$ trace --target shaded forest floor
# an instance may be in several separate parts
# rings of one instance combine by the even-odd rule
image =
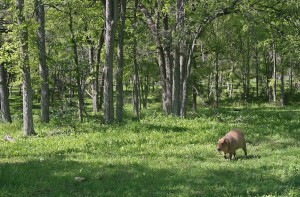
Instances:
[[[38,136],[26,138],[22,137],[22,113],[18,110],[21,104],[12,101],[13,124],[0,124],[0,136],[10,135],[16,143],[0,142],[0,196],[261,196],[265,195],[280,196],[300,196],[300,107],[294,106],[280,107],[267,104],[251,104],[244,106],[222,104],[217,112],[226,122],[220,123],[206,108],[199,108],[196,112],[188,113],[188,118],[184,119],[165,115],[160,111],[160,104],[153,101],[149,103],[149,109],[141,111],[141,117],[138,121],[132,118],[131,105],[126,105],[124,122],[112,125],[102,125],[99,115],[92,115],[89,104],[88,108],[89,118],[82,123],[77,121],[77,108],[64,110],[60,105],[51,109],[51,123],[42,125],[39,120],[39,104],[34,105],[34,124]],[[232,128],[239,128],[245,132],[249,157],[245,158],[242,150],[237,150],[237,158],[230,162],[224,159],[216,149],[216,144],[219,138],[223,136]],[[76,181],[74,177],[84,177],[86,181]]]

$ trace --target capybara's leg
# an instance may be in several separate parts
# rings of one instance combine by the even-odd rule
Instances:
[[[223,152],[223,156],[226,160],[227,156],[226,158],[226,153]]]
[[[233,159],[232,158],[232,153],[229,153],[229,160]]]
[[[245,157],[247,157],[247,152],[246,145],[242,148],[245,154]]]
[[[233,158],[231,159],[234,159],[236,155],[236,152],[233,153]]]

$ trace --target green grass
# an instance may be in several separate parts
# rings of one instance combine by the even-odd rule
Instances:
[[[102,125],[98,114],[91,117],[83,123],[77,122],[77,110],[63,111],[56,108],[51,109],[51,121],[48,125],[39,123],[39,110],[36,106],[34,118],[37,136],[25,138],[22,135],[22,118],[16,106],[12,106],[14,120],[12,124],[0,124],[0,136],[10,135],[16,143],[0,142],[0,196],[174,196],[300,196],[300,108],[293,106],[282,108],[270,105],[250,105],[246,107],[239,106],[219,108],[218,113],[226,122],[221,123],[206,109],[201,108],[196,113],[189,113],[187,119],[166,116],[159,110],[160,104],[150,102],[149,111],[143,111],[140,120],[132,119],[131,105],[126,107],[124,123],[112,125]],[[226,161],[216,149],[216,144],[219,138],[226,134],[231,128],[240,128],[245,132],[249,157],[245,158],[242,150],[237,150],[237,158],[232,161]],[[86,178],[86,182],[78,182],[73,179],[78,176]]]

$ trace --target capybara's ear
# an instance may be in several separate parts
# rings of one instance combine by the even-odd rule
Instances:
[[[229,141],[225,138],[223,142],[225,144]]]

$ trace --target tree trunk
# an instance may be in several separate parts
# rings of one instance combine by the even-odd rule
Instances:
[[[215,90],[216,94],[215,92],[216,100],[216,108],[220,107],[219,106],[219,86],[218,88],[219,82],[218,72],[219,73],[218,65],[219,67],[218,62],[218,57],[219,59],[218,55],[218,51],[216,51],[215,68],[216,69],[215,74],[216,72],[215,81]]]
[[[98,79],[99,69],[97,71],[97,68],[99,68],[96,64],[95,66],[94,60],[94,54],[95,50],[93,44],[89,39],[91,38],[89,36],[88,38],[88,42],[89,48],[88,46],[89,56],[89,63],[91,74],[93,77],[91,84],[91,88],[92,92],[91,97],[92,95],[92,102],[93,112],[96,113],[98,112],[98,99],[97,101],[98,93],[97,89],[98,87]],[[95,70],[94,68],[95,67]]]
[[[12,122],[11,118],[9,100],[9,91],[7,85],[7,71],[3,63],[1,63],[0,66],[0,98],[1,104],[2,120],[4,123],[9,122],[11,123]]]
[[[249,97],[250,85],[250,38],[249,40],[250,34],[247,38],[247,57],[246,62],[247,60],[246,65],[246,72],[245,76],[246,80],[246,85],[245,100],[247,102],[249,101]]]
[[[30,69],[29,64],[28,66],[29,60],[27,55],[27,59],[25,56],[24,62],[25,60],[24,64],[27,64],[22,68],[23,88],[23,132],[24,136],[35,135],[36,135],[35,130],[34,132],[33,117],[32,110],[33,106],[32,95],[31,80],[30,73]],[[24,49],[27,47],[23,46],[24,51],[22,52],[23,54],[26,50]]]
[[[101,52],[104,42],[105,27],[103,27],[100,38],[99,43],[97,50],[96,61],[96,67],[95,78],[93,96],[93,111],[98,113],[99,109],[102,109],[103,97],[103,76],[101,80],[101,85],[99,85],[100,64],[101,60],[100,61],[101,56]],[[99,97],[100,95],[100,99],[99,101]]]
[[[189,52],[186,65],[186,69],[185,74],[183,78],[182,89],[182,97],[181,101],[180,116],[185,118],[186,116],[186,109],[188,97],[188,85],[190,76],[192,60],[193,58],[193,53],[195,49],[197,40],[197,37],[195,37],[192,42],[190,51]]]
[[[139,101],[138,80],[138,70],[137,57],[137,53],[136,49],[137,45],[137,41],[135,36],[134,34],[133,41],[133,60],[134,68],[133,85],[133,93],[132,102],[133,106],[134,118],[138,118],[139,116]],[[137,5],[138,1],[136,0],[135,1],[134,18],[134,20],[132,25],[134,30],[136,29],[137,21],[136,10],[137,12]]]
[[[186,62],[186,40],[184,40],[184,38],[182,38],[183,40],[180,42],[179,53],[180,73],[180,96],[181,94],[180,101],[181,101],[180,108],[180,116],[182,117],[186,117],[186,107],[188,96],[188,88],[189,76],[188,66]],[[185,12],[185,5],[183,0],[179,0],[181,5],[181,16],[182,14],[180,21],[182,30],[180,31],[184,30],[185,26],[184,22]]]
[[[192,92],[193,102],[193,111],[195,112],[197,109],[197,94],[195,89],[193,88]],[[193,75],[192,84],[193,87],[196,87],[197,80],[196,79],[197,77]],[[193,63],[193,70],[196,70],[197,69],[197,65],[194,61]]]
[[[271,71],[270,66],[271,65],[267,64],[267,72],[268,70],[267,76],[268,74],[267,81],[267,88],[268,92],[269,104],[272,100],[272,88],[269,84],[272,77],[272,71],[271,73],[270,69]]]
[[[104,100],[103,119],[103,123],[106,124],[112,123],[114,119],[114,113],[113,92],[113,60],[114,44],[114,40],[116,29],[118,6],[118,0],[106,0],[105,19],[106,26],[105,43],[105,54],[104,75],[104,95],[103,93]]]
[[[152,17],[143,5],[140,0],[138,4],[142,13],[145,17],[146,21],[154,39],[156,45],[156,49],[158,58],[158,64],[160,71],[162,89],[163,105],[164,110],[167,114],[175,110],[172,107],[172,93],[170,94],[169,88],[171,88],[170,84],[173,81],[168,80],[167,75],[168,77],[168,71],[166,67],[164,48],[162,46],[161,37],[160,39],[158,28],[159,21],[158,2],[157,0],[155,2],[155,24],[153,21]],[[186,107],[188,96],[188,85],[190,74],[191,63],[193,56],[194,51],[196,46],[197,40],[200,36],[202,34],[204,25],[203,24],[197,27],[196,32],[192,38],[190,43],[188,52],[185,52],[186,48],[185,44],[181,45],[182,53],[180,54],[182,58],[180,60],[182,67],[181,71],[182,77],[181,93],[182,97],[180,105],[180,116],[185,118],[186,114]],[[240,0],[236,0],[227,8],[221,11],[217,11],[211,15],[208,16],[202,23],[208,24],[216,18],[234,12],[234,8],[239,1]],[[182,7],[179,9],[185,10],[183,1],[178,0],[178,5]],[[185,61],[184,56],[187,56],[187,61]],[[175,57],[175,61],[179,60]],[[184,12],[180,13],[184,15]],[[175,64],[176,70],[177,68]]]
[[[142,102],[144,101],[142,101],[144,96],[143,83],[143,79],[140,77],[138,77],[138,89],[139,103],[139,109],[143,108],[142,107]],[[141,68],[139,72],[140,73],[142,73]]]
[[[71,65],[70,65],[68,70],[69,76],[68,76],[69,78],[68,79],[69,83],[68,81],[69,85],[69,96],[68,103],[71,108],[73,101],[73,88],[74,90],[72,81],[73,77],[72,79],[73,75],[72,71],[73,69]],[[61,94],[63,94],[63,92],[64,91],[60,90],[59,95],[60,101],[61,99]]]
[[[284,62],[280,65],[282,66],[281,71],[281,106],[284,107],[285,106],[284,91],[284,69],[285,65],[284,67]]]
[[[232,64],[231,70],[231,74],[230,78],[231,78],[230,86],[230,90],[229,97],[232,98],[233,96],[233,90],[234,76],[234,64]]]
[[[101,77],[101,81],[99,89],[99,98],[100,96],[99,101],[99,109],[103,109],[104,91],[104,71],[103,73],[104,68],[103,67],[102,72],[103,72]]]
[[[290,87],[290,93],[294,92],[293,91],[293,66],[291,66],[289,75]]]
[[[54,72],[52,76],[53,80],[52,95],[52,99],[51,99],[53,103],[54,101],[55,95],[55,91],[57,83],[57,62],[54,66]]]
[[[259,95],[259,61],[258,50],[259,49],[255,48],[256,56],[256,95],[257,99]]]
[[[221,64],[220,67],[220,72],[219,70],[220,76],[220,84],[219,82],[220,85],[219,90],[219,94],[221,94],[223,90],[223,64]]]
[[[273,101],[276,102],[276,51],[275,44],[275,40],[273,40]]]
[[[174,63],[173,78],[172,97],[172,111],[173,115],[178,116],[180,115],[180,105],[181,89],[181,85],[180,62],[180,54],[181,50],[180,45],[180,39],[174,41],[176,41],[176,42]],[[176,34],[180,36],[180,31],[182,31],[184,24],[185,11],[184,10],[184,1],[182,0],[176,0],[176,24],[177,22],[176,29]]]
[[[208,76],[207,85],[207,100],[209,100],[211,93],[211,84],[212,72],[210,72]]]
[[[143,103],[143,109],[147,109],[148,98],[149,88],[149,67],[151,66],[147,65],[147,68],[145,80],[145,89],[144,87],[145,91],[145,95],[144,93],[145,97]]]
[[[82,123],[83,122],[83,118],[84,102],[83,94],[81,84],[81,76],[79,63],[78,59],[77,44],[74,32],[73,31],[73,23],[72,10],[70,4],[69,6],[69,26],[71,37],[72,46],[74,54],[74,61],[76,66],[75,70],[76,72],[76,76],[75,74],[77,88],[78,98],[78,107],[79,119]]]
[[[18,12],[18,25],[23,28],[21,28],[20,33],[20,40],[21,46],[20,48],[22,65],[21,68],[22,68],[23,90],[23,135],[26,136],[32,135],[36,135],[35,130],[34,132],[33,117],[32,110],[33,106],[32,93],[31,81],[30,72],[29,58],[28,51],[28,31],[27,26],[23,12],[24,4],[24,0],[18,0],[16,1]]]
[[[123,56],[124,30],[125,25],[126,5],[126,0],[121,0],[120,22],[120,24],[118,36],[119,36],[118,40],[118,44],[117,63],[116,84],[116,117],[118,122],[122,122],[123,120],[123,72],[124,60]],[[137,8],[137,4],[136,2],[136,6]]]
[[[48,72],[48,68],[46,62],[45,38],[45,22],[44,15],[45,17],[44,10],[44,2],[41,1],[43,0],[36,0],[35,3],[36,9],[35,7],[36,12],[36,16],[37,22],[39,26],[37,30],[37,36],[39,52],[39,66],[41,81],[41,122],[45,122],[48,123],[50,119],[49,117],[49,113],[50,99],[49,93]]]
[[[165,64],[166,90],[166,95],[165,97],[167,106],[166,104],[165,108],[166,107],[165,111],[169,114],[172,112],[172,71],[171,51],[170,53],[171,47],[171,41],[172,43],[171,34],[169,27],[168,21],[169,19],[168,14],[163,14],[163,40],[165,40],[164,45],[164,52]]]
[[[89,35],[88,34],[88,26],[85,22],[84,29],[87,35],[86,37],[86,41],[88,45],[88,58],[90,70],[90,75],[94,77],[93,78],[91,81],[91,86],[92,94],[90,95],[92,99],[92,102],[93,112],[96,113],[98,112],[98,87],[99,87],[98,85],[99,65],[95,64],[94,57],[95,50],[94,46],[94,42],[91,40],[91,36]],[[82,92],[84,93],[85,92],[84,89],[83,91],[84,87],[82,87]],[[96,57],[97,60],[95,61],[99,61],[97,58],[99,57]],[[103,32],[102,30],[101,37]]]
[[[160,72],[162,91],[163,109],[166,114],[169,114],[171,111],[171,104],[172,100],[169,88],[171,88],[170,84],[166,84],[171,82],[167,79],[166,69],[165,54],[163,47],[161,43],[161,39],[159,36],[158,28],[159,20],[159,14],[157,6],[158,6],[157,2],[156,0],[155,7],[155,24],[152,19],[152,18],[141,2],[140,0],[137,5],[139,6],[141,11],[146,19],[149,28],[151,32],[154,39],[154,41],[156,45],[156,51],[158,58],[158,64]]]

